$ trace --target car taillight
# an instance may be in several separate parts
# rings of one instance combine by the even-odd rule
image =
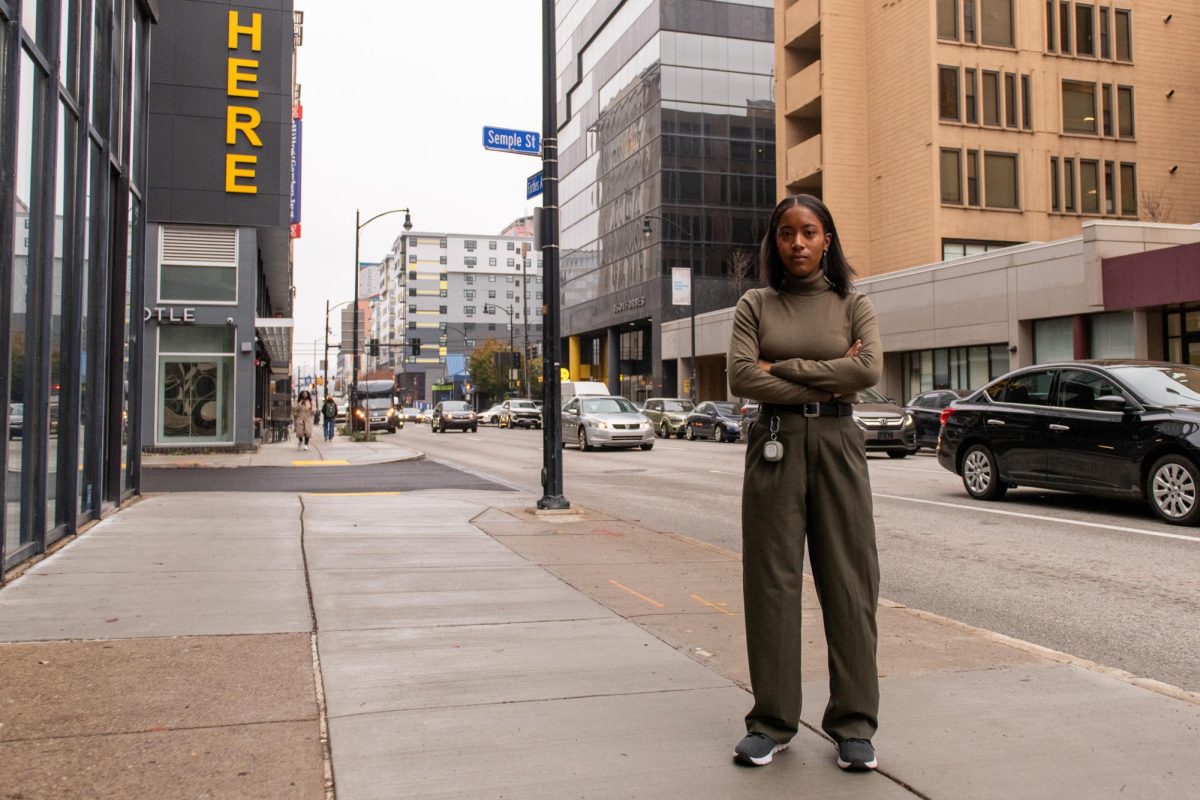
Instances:
[[[953,407],[948,406],[940,411],[940,425],[945,426],[955,410]]]

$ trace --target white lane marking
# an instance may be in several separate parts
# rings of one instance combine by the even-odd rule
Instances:
[[[711,469],[707,471],[712,474],[733,475],[741,474],[739,473],[731,472],[719,470],[713,470]]]
[[[1168,533],[1097,523],[1073,520],[1049,516],[987,508],[971,505],[952,503],[876,493],[872,493],[875,497],[927,504],[937,506],[1029,519],[1123,532],[1127,532],[1150,536],[1200,542],[1200,537]]]

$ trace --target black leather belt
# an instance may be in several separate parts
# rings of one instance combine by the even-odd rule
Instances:
[[[761,407],[760,416],[783,415],[799,415],[807,417],[830,416],[835,417],[852,416],[852,404],[839,401],[831,402],[818,402],[795,405],[784,405],[766,404]]]

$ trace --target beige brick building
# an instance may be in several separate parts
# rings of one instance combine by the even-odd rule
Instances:
[[[1200,10],[1194,2],[1159,0],[778,0],[776,7],[777,184],[780,195],[805,190],[823,197],[834,213],[849,257],[861,276],[872,276],[1023,242],[1056,240],[1078,235],[1088,219],[1138,220],[1190,224],[1200,220],[1200,146]]]

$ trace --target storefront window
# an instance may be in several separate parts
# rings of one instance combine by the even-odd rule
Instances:
[[[200,326],[176,327],[162,326],[158,332],[158,436],[160,444],[175,444],[225,442],[232,441],[233,428],[232,419],[234,391],[234,329],[223,326]]]
[[[1133,318],[1131,312],[1113,312],[1093,315],[1089,317],[1089,354],[1091,358],[1131,358],[1135,357]]]
[[[69,256],[68,239],[72,224],[70,200],[74,191],[73,171],[74,133],[74,117],[67,112],[64,105],[59,103],[57,162],[58,187],[55,196],[55,229],[53,241],[53,258],[51,279],[49,392],[48,396],[49,440],[47,452],[47,501],[46,520],[58,524],[66,519],[68,509],[58,507],[59,465],[70,464],[73,460],[70,453],[60,451],[60,442],[65,441],[60,424],[61,397],[65,383],[74,384],[74,376],[66,376],[62,367],[64,334],[63,301],[65,259]]]
[[[1071,360],[1074,356],[1073,317],[1034,320],[1034,361],[1039,364],[1060,361]]]

